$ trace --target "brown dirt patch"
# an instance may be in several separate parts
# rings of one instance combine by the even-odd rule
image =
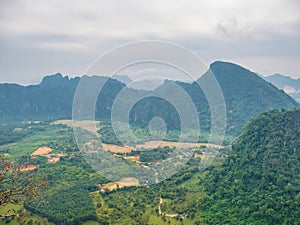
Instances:
[[[140,160],[140,156],[138,153],[137,155],[124,157],[125,159],[139,161]]]
[[[139,184],[139,180],[133,177],[128,177],[124,178],[117,182],[111,182],[106,184],[102,186],[105,189],[107,189],[111,191],[118,188],[122,188],[126,186],[138,186]]]
[[[128,146],[121,146],[110,144],[102,144],[104,150],[109,151],[113,153],[129,153],[133,151],[131,150],[135,150],[143,148],[148,149],[152,149],[160,147],[161,148],[165,147],[176,148],[184,148],[182,149],[194,148],[203,146],[207,147],[211,147],[219,149],[223,148],[224,147],[219,145],[208,143],[191,143],[183,142],[157,141],[149,141],[142,144],[139,144],[134,147]],[[94,144],[95,146],[94,140],[92,140],[88,143],[87,144],[90,149],[91,147],[91,151],[95,148]]]
[[[64,156],[66,156],[68,155],[64,153],[60,153],[55,155],[54,154],[52,155],[47,155],[48,161],[48,163],[55,163],[61,160],[59,159]]]
[[[28,171],[33,170],[39,167],[39,165],[37,164],[26,164],[28,165],[23,165],[17,168],[18,171]]]
[[[56,155],[59,157],[69,156],[67,155],[69,154],[64,153],[60,153]]]
[[[174,147],[179,148],[185,148],[183,149],[189,148],[205,146],[208,147],[212,147],[220,149],[224,147],[215,144],[205,143],[194,143],[180,142],[158,141],[149,141],[142,144],[136,145],[135,148],[137,149],[142,148],[149,149],[161,147],[160,148],[166,147],[170,147],[170,148]]]
[[[109,144],[102,144],[103,148],[107,151],[109,151],[115,153],[130,153],[132,151],[132,147],[128,146],[121,146]]]
[[[60,157],[49,157],[48,160],[49,163],[55,163],[59,161],[60,161]]]
[[[32,156],[44,155],[48,155],[51,151],[52,153],[52,149],[46,146],[42,146],[44,147],[41,147],[35,150],[31,155]]]

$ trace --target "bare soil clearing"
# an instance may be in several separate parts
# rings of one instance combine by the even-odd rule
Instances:
[[[43,156],[50,154],[48,153],[52,152],[52,149],[46,146],[42,146],[44,147],[41,147],[35,150],[31,155],[32,156],[45,155]]]
[[[56,155],[54,154],[48,155],[46,156],[48,160],[49,163],[55,163],[61,160],[59,159],[64,156],[66,156],[68,155],[64,153],[61,153],[57,154]]]
[[[121,146],[109,144],[102,144],[103,148],[107,151],[109,151],[115,153],[130,153],[132,151],[132,147],[126,146]]]
[[[28,165],[23,165],[17,168],[18,171],[28,171],[33,170],[39,167],[39,165],[37,164],[26,164]]]
[[[86,130],[94,133],[101,128],[100,123],[100,121],[87,120],[83,120],[81,121],[74,121],[74,125],[75,127],[79,127]],[[73,125],[73,121],[71,120],[58,120],[52,123],[55,124],[61,124],[66,125],[70,127],[74,126]]]
[[[122,178],[120,181],[116,182],[111,182],[106,184],[102,186],[102,188],[107,189],[111,191],[118,188],[122,188],[126,186],[138,186],[139,184],[139,180],[133,177],[124,177],[126,178]]]
[[[161,141],[149,141],[142,144],[136,145],[135,147],[136,149],[143,148],[147,149],[152,148],[158,148],[168,147],[173,148],[171,147],[181,148],[185,148],[183,149],[190,148],[199,147],[203,146],[207,147],[211,147],[219,149],[223,148],[224,147],[219,145],[208,143],[197,143],[179,142]]]
[[[138,155],[130,156],[123,157],[126,159],[129,160],[139,161],[140,159],[140,155],[136,154]]]
[[[47,159],[49,164],[50,163],[55,163],[61,160],[59,159],[64,156],[68,156],[67,155],[66,153],[50,154],[53,150],[50,148],[46,146],[42,146],[44,147],[41,147],[35,150],[31,155],[32,156],[45,156]]]
[[[148,149],[161,148],[165,147],[176,148],[181,148],[185,149],[199,147],[203,146],[207,147],[211,147],[219,149],[223,148],[224,147],[219,145],[208,143],[192,143],[182,142],[156,141],[149,141],[142,144],[139,144],[134,147],[128,146],[121,146],[110,144],[102,144],[104,150],[109,151],[115,153],[129,153],[133,150],[142,149],[140,148]]]

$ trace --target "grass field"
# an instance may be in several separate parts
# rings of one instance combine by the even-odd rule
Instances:
[[[0,214],[12,213],[8,211],[12,210],[16,210],[14,211],[22,210],[23,208],[23,206],[21,205],[7,204],[4,206],[0,206]]]
[[[189,190],[189,192],[198,192],[202,189],[201,188],[199,185],[199,181],[200,179],[198,178],[204,178],[207,172],[208,171],[203,171],[205,172],[198,173],[194,173],[191,178],[187,180],[180,184],[180,186]]]
[[[98,191],[90,193],[90,195],[92,199],[94,206],[95,210],[96,208],[96,213],[98,218],[104,217],[106,216],[114,210],[110,208],[106,205],[106,204],[104,200],[101,195],[100,195]]]
[[[30,221],[32,221],[32,224],[49,225],[54,225],[54,224],[47,221],[47,219],[42,218],[36,215],[26,215],[23,219],[22,221],[25,221],[25,225],[26,224]],[[8,204],[4,206],[0,206],[0,214],[2,214],[2,215],[6,213],[10,210],[14,210],[17,212],[24,209],[23,205]],[[19,225],[19,222],[15,219],[10,218],[2,221],[0,219],[0,225],[7,225],[5,224],[12,225]],[[8,212],[11,213],[13,212]]]
[[[151,215],[149,221],[149,225],[171,225],[169,224],[176,225],[183,225],[181,224],[188,225],[194,225],[195,223],[195,221],[188,219],[183,219],[183,221],[177,220],[175,218],[165,217],[165,221],[164,222],[163,216],[157,216]]]
[[[94,221],[87,221],[82,224],[83,225],[98,225],[100,224]]]
[[[26,137],[23,139],[17,142],[6,144],[0,146],[0,151],[3,150],[9,150],[9,157],[14,158],[20,157],[25,155],[29,155],[35,151],[37,149],[43,146],[47,146],[50,143],[64,138],[65,136],[61,131],[63,130],[60,128],[50,126],[45,130],[40,131],[36,131],[33,135]]]

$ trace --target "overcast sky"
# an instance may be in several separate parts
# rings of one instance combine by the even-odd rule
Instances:
[[[264,75],[279,73],[300,78],[300,0],[230,0],[226,1],[208,0],[153,0],[149,1],[133,0],[91,0],[87,1],[77,0],[68,1],[56,0],[41,0],[37,1],[29,0],[0,0],[0,82],[15,82],[23,84],[38,83],[44,75],[60,72],[69,76],[82,75],[90,64],[98,57],[114,47],[129,42],[150,39],[169,41],[177,43],[195,52],[208,64],[216,60],[230,61],[239,64]]]

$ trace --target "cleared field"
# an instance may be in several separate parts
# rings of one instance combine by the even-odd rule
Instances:
[[[9,150],[9,157],[13,158],[20,157],[25,155],[29,155],[38,148],[42,146],[47,146],[48,143],[52,142],[65,137],[64,134],[61,134],[57,132],[61,129],[54,129],[54,128],[49,130],[43,131],[36,131],[36,133],[25,138],[17,142],[5,144],[5,145],[0,146],[0,151],[3,150]]]
[[[140,155],[133,155],[135,156],[131,156],[123,157],[128,160],[132,160],[139,161],[140,159]]]
[[[165,147],[176,148],[180,148],[185,149],[199,147],[203,146],[207,147],[211,147],[219,149],[223,148],[223,146],[215,145],[217,144],[203,143],[190,143],[182,142],[156,141],[149,141],[142,144],[139,144],[133,147],[129,146],[121,146],[110,144],[102,144],[104,150],[109,151],[113,153],[129,153],[133,150],[142,149],[140,148],[148,149],[152,149],[160,147],[161,148]]]
[[[48,159],[48,163],[55,163],[59,161],[60,161],[60,157],[49,157]]]
[[[115,153],[130,153],[132,151],[132,147],[128,146],[121,146],[110,144],[102,144],[103,148],[107,151],[109,151]]]
[[[136,144],[135,149],[143,148],[148,149],[161,147],[160,148],[166,147],[170,147],[170,148],[174,147],[179,148],[184,148],[184,149],[188,148],[201,147],[201,146],[218,148],[219,149],[223,148],[224,147],[219,145],[208,143],[197,143],[179,142],[161,141],[149,141],[142,144],[137,145]]]
[[[81,128],[94,133],[95,132],[101,128],[100,123],[100,121],[87,120],[84,120],[80,121],[74,121],[74,126],[76,127],[81,127]],[[70,127],[72,127],[73,125],[73,121],[71,120],[56,120],[58,121],[54,121],[53,124],[61,124],[66,125]]]
[[[52,149],[46,146],[42,146],[44,147],[41,147],[35,150],[31,155],[32,156],[44,155],[48,155],[51,151],[52,153]]]
[[[22,171],[28,171],[33,170],[39,167],[39,165],[37,164],[30,164],[26,165],[23,165],[17,168],[17,170]]]
[[[42,146],[44,147],[41,147],[35,150],[31,155],[32,156],[43,156],[47,157],[48,161],[48,163],[55,163],[61,160],[59,159],[64,156],[67,156],[67,154],[63,153],[54,154],[50,154],[52,151],[52,149],[46,146]]]
[[[126,177],[117,182],[111,182],[106,184],[102,186],[102,188],[110,190],[110,191],[115,189],[120,188],[127,186],[138,186],[139,184],[139,180],[133,177]]]
[[[48,162],[51,163],[55,163],[61,160],[59,159],[64,156],[67,156],[67,154],[63,153],[58,153],[60,154],[52,155],[46,155],[47,159],[48,157]]]

